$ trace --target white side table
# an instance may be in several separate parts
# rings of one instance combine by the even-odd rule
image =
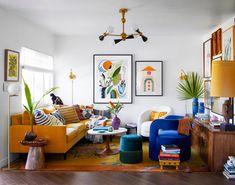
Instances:
[[[128,132],[126,128],[119,128],[118,130],[114,130],[111,132],[106,131],[102,133],[98,132],[100,131],[95,131],[92,129],[88,130],[88,134],[93,135],[99,135],[106,136],[106,145],[105,147],[101,152],[97,153],[98,155],[105,156],[110,155],[114,155],[118,153],[119,153],[119,148],[113,149],[111,149],[109,144],[110,142],[110,136],[112,135],[116,135]]]

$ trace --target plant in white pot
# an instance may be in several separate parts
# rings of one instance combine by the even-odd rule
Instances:
[[[59,87],[54,87],[45,92],[39,100],[35,102],[32,101],[31,92],[28,85],[23,78],[24,86],[25,97],[27,101],[27,105],[23,105],[29,116],[31,128],[30,131],[26,132],[24,140],[28,141],[32,141],[37,137],[36,132],[35,134],[33,130],[34,120],[34,112],[37,108],[40,103],[46,95],[50,94],[51,92],[58,88]]]
[[[183,71],[183,76],[181,73],[180,81],[178,84],[177,90],[179,94],[179,99],[182,100],[186,100],[193,99],[192,105],[192,109],[193,117],[198,111],[198,98],[203,98],[204,90],[203,84],[203,80],[201,76],[198,73],[194,72],[188,72],[186,75]]]

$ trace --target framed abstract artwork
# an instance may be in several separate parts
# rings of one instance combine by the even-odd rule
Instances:
[[[222,37],[222,52],[223,60],[234,60],[235,58],[235,26],[233,26],[229,28],[223,32]]]
[[[6,82],[7,81],[15,82],[19,81],[19,54],[20,56],[19,52],[7,49],[5,49],[5,67],[4,74],[5,72],[4,76]]]
[[[138,96],[163,96],[163,62],[161,61],[136,61],[135,64],[135,74],[136,84],[135,95]]]
[[[211,59],[212,55],[211,54],[211,39],[209,39],[203,43],[203,76],[204,78],[208,78],[211,77]]]
[[[132,66],[133,56],[130,54],[94,54],[93,57],[93,102],[99,104],[104,104],[110,101],[115,102],[128,103],[132,103]]]
[[[213,101],[213,97],[210,96],[211,82],[211,80],[205,80],[204,83],[204,104],[205,108],[209,109],[210,110],[211,110],[211,106]]]

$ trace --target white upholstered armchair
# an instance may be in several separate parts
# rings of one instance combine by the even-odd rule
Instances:
[[[168,106],[161,106],[157,107],[153,107],[149,109],[144,111],[139,115],[137,123],[137,134],[145,137],[149,137],[150,130],[150,126],[152,122],[151,120],[150,122],[150,114],[152,111],[159,112],[166,112],[168,113],[163,116],[159,118],[161,119],[164,118],[170,114],[172,113],[172,109]]]

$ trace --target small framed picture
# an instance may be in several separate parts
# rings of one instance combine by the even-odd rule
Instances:
[[[5,51],[5,71],[4,69],[5,77],[5,81],[18,82],[19,80],[19,59],[20,55],[19,52],[7,49]]]
[[[135,95],[138,96],[163,96],[163,62],[161,61],[136,61],[135,64],[135,72],[136,86]]]
[[[209,39],[203,43],[203,76],[204,78],[208,78],[211,77],[211,57],[212,59],[211,50],[211,39]]]
[[[235,58],[235,26],[233,26],[229,28],[223,32],[222,37],[222,46],[223,60],[234,60]]]

